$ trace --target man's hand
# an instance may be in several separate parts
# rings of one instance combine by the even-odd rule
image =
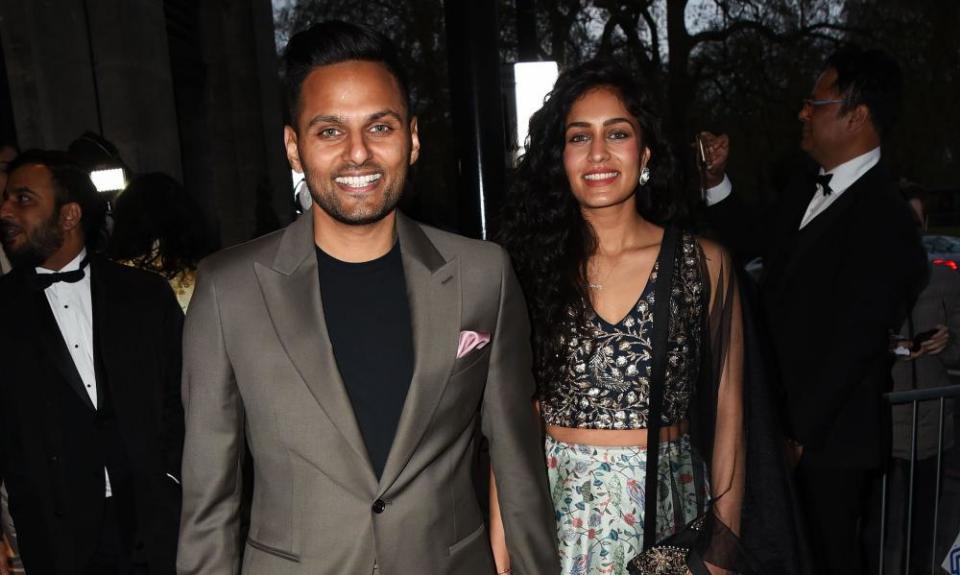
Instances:
[[[711,575],[730,575],[732,572],[726,569],[717,566],[709,562],[705,561],[704,564]],[[692,575],[692,573],[688,567],[685,575]]]
[[[706,188],[714,187],[722,182],[726,171],[726,166],[729,155],[729,137],[725,134],[718,135],[705,131],[698,134],[702,142],[706,163],[703,186]]]
[[[912,351],[908,359],[913,360],[925,356],[929,356],[936,355],[942,352],[948,344],[950,337],[949,329],[942,324],[938,324],[936,333],[922,343],[917,351]]]
[[[707,569],[711,575],[732,575],[732,571],[722,568],[713,564],[709,562],[704,562]]]

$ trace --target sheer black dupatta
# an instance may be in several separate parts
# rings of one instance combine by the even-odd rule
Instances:
[[[683,298],[669,297],[669,312],[654,312],[652,392],[648,433],[647,483],[644,525],[644,552],[630,563],[630,573],[670,575],[691,572],[695,575],[708,575],[707,563],[734,573],[805,575],[812,572],[808,562],[796,500],[785,462],[772,387],[765,364],[767,358],[752,310],[753,298],[749,285],[740,283],[730,258],[717,249],[720,261],[712,261],[701,249],[702,315],[698,376],[688,415],[692,454],[655,455],[659,447],[658,429],[661,418],[665,374],[662,367],[672,358],[659,358],[664,352],[668,323],[661,320],[666,314],[673,323]],[[676,522],[677,518],[657,517],[656,499],[665,497],[664,481],[694,482],[701,514],[672,535],[658,541],[653,534],[665,532],[665,521]],[[668,241],[676,245],[678,233],[667,231],[660,254],[673,253],[671,282],[658,282],[655,305],[660,304],[662,291],[675,296],[680,288],[676,279],[684,255],[667,246]],[[691,476],[676,477],[677,470],[693,469]]]

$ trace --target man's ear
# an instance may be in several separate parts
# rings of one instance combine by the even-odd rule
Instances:
[[[294,128],[289,125],[284,125],[284,144],[288,161],[292,169],[300,173],[304,173],[302,167],[300,160],[298,148],[298,137]]]
[[[74,202],[70,202],[61,206],[60,210],[59,223],[62,230],[67,231],[73,230],[79,226],[82,218],[82,209],[78,203]]]
[[[871,124],[872,118],[869,110],[867,106],[863,104],[859,104],[854,109],[847,113],[847,125],[850,130],[856,132]]]
[[[412,165],[417,161],[420,151],[420,143],[419,139],[417,118],[415,115],[410,121],[410,126],[411,148],[409,164]]]

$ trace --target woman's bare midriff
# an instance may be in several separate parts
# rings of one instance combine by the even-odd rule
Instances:
[[[643,448],[647,447],[648,429],[616,430],[572,428],[550,425],[546,425],[546,431],[553,439],[565,443],[601,446],[625,446]],[[668,427],[661,428],[659,434],[661,443],[680,439],[688,430],[688,422],[684,420]]]

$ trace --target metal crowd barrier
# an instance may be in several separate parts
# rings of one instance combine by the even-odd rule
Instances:
[[[937,446],[936,483],[931,556],[931,575],[939,574],[939,562],[936,551],[940,504],[944,430],[945,404],[947,398],[960,397],[960,384],[942,387],[893,392],[887,393],[885,397],[890,405],[912,404],[911,450],[909,483],[906,516],[907,523],[905,537],[904,573],[909,575],[911,567],[911,549],[913,525],[914,485],[916,473],[918,432],[918,411],[920,402],[939,400],[938,441]],[[882,481],[881,523],[879,553],[879,574],[884,575],[887,508],[887,474],[885,470]],[[951,371],[951,375],[959,374]]]

